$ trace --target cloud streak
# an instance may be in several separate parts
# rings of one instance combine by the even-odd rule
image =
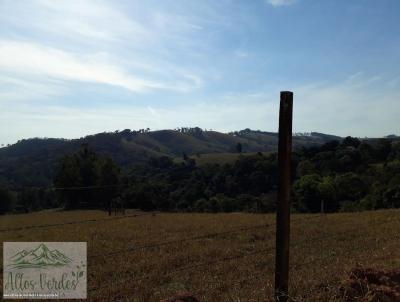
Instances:
[[[221,131],[229,131],[247,128],[258,129],[269,131],[277,131],[279,108],[279,94],[277,89],[277,93],[267,92],[253,92],[245,94],[229,94],[213,98],[213,102],[206,100],[193,102],[189,105],[184,104],[171,108],[160,106],[106,106],[95,108],[77,108],[49,105],[41,105],[34,107],[19,105],[5,111],[0,109],[0,128],[6,127],[14,120],[21,121],[6,134],[10,137],[33,137],[38,136],[74,138],[105,131],[111,131],[128,128],[137,129],[149,127],[153,129],[172,129],[183,126],[194,126]],[[399,131],[397,119],[397,114],[400,109],[398,101],[400,94],[397,89],[385,84],[388,80],[384,79],[375,86],[375,82],[368,81],[369,77],[364,76],[350,83],[345,79],[337,85],[322,84],[318,83],[294,87],[294,132],[304,132],[317,131],[345,136],[350,135],[363,137],[366,132],[371,136],[379,137]],[[56,125],[49,128],[45,125]],[[381,102],[386,106],[378,106]]]
[[[39,76],[44,78],[57,79],[69,81],[77,81],[118,86],[134,92],[143,92],[154,89],[159,89],[183,91],[190,90],[191,87],[195,87],[201,85],[201,79],[194,75],[188,74],[184,75],[186,82],[167,83],[160,81],[156,81],[133,75],[122,67],[110,61],[107,55],[97,53],[85,55],[72,53],[61,50],[25,42],[8,41],[0,40],[0,70],[26,75]]]
[[[293,4],[297,2],[297,0],[268,0],[268,3],[275,7],[282,6],[288,6]]]
[[[279,91],[289,89],[295,91],[295,131],[319,131],[342,135],[375,136],[399,131],[395,114],[399,109],[399,79],[395,39],[390,34],[391,28],[387,11],[364,18],[354,18],[362,15],[364,9],[348,20],[341,1],[329,3],[331,18],[325,16],[327,4],[311,5],[306,1],[301,1],[302,15],[286,7],[301,2],[296,0],[266,0],[253,2],[224,0],[185,1],[65,0],[39,0],[25,1],[3,0],[0,4],[0,128],[8,130],[0,134],[0,144],[34,136],[78,137],[91,133],[127,128],[174,128],[180,126],[197,126],[225,131],[247,128],[275,131],[277,126]],[[375,47],[370,42],[377,32],[382,32]],[[384,9],[370,1],[371,11]],[[281,22],[290,13],[293,23]]]
[[[79,55],[70,53],[60,50],[24,42],[6,41],[0,41],[0,68],[7,71],[16,73],[53,78],[72,81],[79,81],[113,85],[122,87],[137,92],[141,92],[149,89],[158,88],[166,88],[163,84],[137,78],[129,74],[117,66],[106,62],[100,56],[95,54],[89,55]]]
[[[186,25],[179,21],[179,26],[173,28],[168,24],[163,28],[126,16],[114,2],[89,0],[85,1],[71,0],[65,1],[35,0],[31,2],[17,3],[9,1],[0,2],[0,26],[11,29],[15,34],[7,38],[2,37],[0,30],[0,71],[13,77],[44,84],[50,79],[56,79],[68,82],[82,82],[119,87],[137,93],[165,90],[181,93],[185,93],[201,87],[205,81],[196,72],[168,59],[172,53],[166,46],[165,39],[174,37],[175,42],[184,41],[183,33],[187,32]],[[164,22],[171,22],[172,18],[166,18]],[[14,95],[13,91],[7,91],[7,95]],[[198,30],[198,28],[188,28],[191,30]],[[25,34],[21,35],[21,28]]]

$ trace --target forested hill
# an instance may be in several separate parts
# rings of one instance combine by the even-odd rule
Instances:
[[[245,152],[259,152],[276,151],[278,138],[277,133],[257,131],[247,129],[230,133],[222,133],[214,131],[205,131],[197,128],[182,128],[175,130],[169,130],[151,131],[144,129],[137,131],[126,130],[107,133],[101,133],[71,140],[48,138],[37,138],[22,140],[12,145],[0,149],[0,183],[9,186],[45,186],[51,184],[57,162],[66,154],[76,152],[82,144],[87,144],[100,154],[109,156],[117,162],[120,166],[125,167],[148,160],[153,157],[167,156],[172,157],[178,157],[210,153],[235,153],[240,151]],[[313,132],[308,134],[296,135],[293,140],[295,148],[303,146],[320,145],[332,140],[340,140],[340,137]]]

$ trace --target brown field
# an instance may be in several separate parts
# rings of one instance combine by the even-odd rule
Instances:
[[[88,241],[88,301],[159,301],[181,291],[191,291],[201,301],[270,301],[273,293],[274,247],[274,215],[236,213],[226,214],[188,214],[168,213],[111,219],[102,211],[44,211],[36,213],[4,216],[0,217],[1,241]],[[347,272],[354,267],[393,268],[400,266],[400,210],[386,210],[373,212],[319,215],[292,215],[292,234],[290,295],[294,301],[344,301],[340,288],[341,282],[347,278]],[[90,222],[48,226],[41,228],[30,228],[5,231],[5,229],[36,225],[57,224],[94,219]]]

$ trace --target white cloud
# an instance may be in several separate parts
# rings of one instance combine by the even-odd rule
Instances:
[[[186,45],[185,36],[191,32],[201,30],[200,27],[189,23],[183,18],[177,19],[172,16],[164,19],[167,24],[162,27],[152,23],[151,18],[142,18],[138,13],[126,15],[120,2],[97,0],[69,0],[65,1],[39,0],[20,2],[5,0],[0,3],[0,27],[12,31],[12,36],[0,36],[0,70],[3,74],[12,72],[12,77],[30,81],[39,88],[35,83],[40,82],[44,88],[49,79],[59,79],[66,83],[74,81],[117,86],[133,92],[142,92],[158,90],[168,90],[178,92],[188,92],[203,86],[203,78],[191,67],[186,69],[182,61],[171,60],[171,56],[177,55],[170,49],[171,45]],[[5,91],[1,87],[0,94],[8,99],[21,99],[30,94],[19,94],[17,89]],[[65,86],[61,94],[68,90],[68,85]]]
[[[280,6],[286,6],[291,5],[297,2],[299,0],[268,0],[268,3],[275,7]]]
[[[182,126],[195,126],[222,131],[229,131],[249,128],[270,131],[278,131],[279,89],[268,92],[230,93],[213,98],[171,108],[154,104],[140,106],[130,105],[126,106],[106,105],[89,108],[50,105],[38,103],[36,107],[19,103],[5,110],[0,103],[0,129],[7,128],[8,124],[14,124],[2,137],[2,143],[14,142],[15,138],[44,137],[60,137],[73,138],[101,132],[127,128],[134,129],[146,128],[157,129],[171,129]],[[349,83],[346,79],[341,83],[335,85],[319,83],[293,87],[294,95],[294,132],[306,132],[315,131],[345,136],[381,136],[393,133],[400,134],[398,123],[399,102],[400,94],[398,89],[385,84],[388,79],[381,79],[377,86],[371,80],[376,76],[359,76],[358,81],[368,83],[363,86],[358,83]]]
[[[162,88],[161,84],[151,82],[136,78],[127,74],[122,70],[116,66],[103,62],[94,55],[89,55],[85,56],[70,53],[60,50],[41,46],[30,43],[10,41],[0,41],[0,68],[13,72],[17,72],[23,74],[29,74],[67,80],[91,82],[120,86],[133,91],[142,91],[151,88]]]
[[[263,62],[256,60],[262,57],[247,43],[249,30],[259,27],[259,18],[240,10],[234,1],[159,1],[156,6],[150,1],[63,0],[31,0],[31,1],[0,0],[0,128],[9,130],[1,134],[7,141],[35,136],[77,137],[106,130],[108,131],[122,128],[173,128],[177,126],[199,126],[228,131],[247,127],[272,131],[277,128],[279,92],[272,69],[271,74],[260,74],[261,66],[272,59],[262,54]],[[295,131],[321,131],[340,135],[382,135],[399,131],[396,114],[399,110],[399,78],[386,79],[383,75],[368,76],[362,72],[355,73],[337,84],[312,84],[295,87]],[[278,7],[298,3],[298,0],[264,0],[264,3]],[[238,94],[246,87],[254,87],[250,80],[256,77],[257,87],[272,87],[267,94],[266,89]],[[92,107],[89,109],[78,102],[90,93]],[[224,46],[224,37],[235,40],[236,46],[229,49]],[[235,64],[249,60],[249,69],[237,70]],[[153,92],[153,94],[137,96],[130,92]],[[112,85],[94,88],[89,84]],[[251,71],[252,77],[243,77]],[[237,90],[227,94],[226,89]],[[261,64],[255,68],[250,63]],[[193,94],[179,94],[183,92],[193,92]]]
[[[45,82],[35,80],[31,78],[25,79],[20,76],[8,75],[10,76],[2,75],[0,77],[0,97],[1,103],[5,104],[6,103],[11,104],[15,101],[35,100],[39,99],[43,100],[48,98],[60,96],[58,95],[62,94],[68,94],[68,91],[63,83],[55,80],[48,80]]]
[[[5,1],[0,4],[0,17],[9,24],[29,29],[29,31],[38,30],[43,33],[66,37],[72,40],[94,39],[97,40],[117,40],[128,35],[132,38],[143,41],[150,34],[143,25],[127,17],[112,5],[108,2],[101,0],[87,0],[83,1],[77,0],[60,1],[44,0],[34,0],[27,2],[15,3],[15,1]],[[49,38],[41,36],[45,39]]]
[[[363,137],[364,136],[374,136],[378,137],[394,133],[400,134],[397,115],[400,109],[400,95],[398,87],[391,87],[388,80],[377,76],[366,76],[360,73],[355,76],[351,76],[347,80],[337,84],[316,84],[295,88],[294,117],[294,127],[299,131],[317,131],[345,136],[350,135]]]
[[[136,92],[141,92],[154,89],[167,89],[181,91],[185,91],[191,88],[201,85],[201,79],[195,75],[189,74],[183,74],[184,79],[180,81],[167,82],[152,80],[134,75],[115,63],[106,55],[99,53],[85,55],[68,52],[61,50],[25,42],[0,40],[0,70],[21,74],[52,78],[70,81],[77,81],[118,86]]]

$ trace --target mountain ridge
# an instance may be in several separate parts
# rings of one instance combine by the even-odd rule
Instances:
[[[189,156],[191,155],[217,153],[237,153],[237,145],[240,144],[243,152],[270,152],[277,151],[278,133],[247,129],[228,133],[213,131],[206,131],[194,126],[194,128],[171,129],[152,131],[145,129],[134,131],[127,129],[122,131],[106,132],[90,135],[77,139],[36,138],[20,140],[15,144],[0,149],[0,183],[9,186],[21,185],[26,186],[45,186],[51,183],[57,163],[64,155],[77,151],[81,145],[86,144],[102,155],[109,156],[122,167],[128,167],[138,163],[145,162],[151,158],[164,156],[175,157],[181,157],[185,154]],[[341,140],[341,137],[317,132],[312,132],[306,135],[294,135],[293,140],[294,149],[304,146],[320,145],[332,140]]]

